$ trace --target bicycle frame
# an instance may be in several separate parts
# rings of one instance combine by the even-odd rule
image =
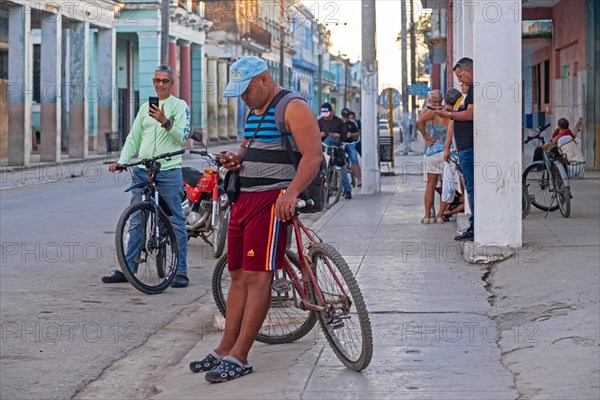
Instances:
[[[308,297],[309,282],[312,282],[317,298],[321,304],[325,304],[326,302],[314,275],[310,267],[310,264],[305,255],[303,249],[302,236],[303,232],[308,238],[310,248],[310,243],[317,242],[310,232],[298,218],[296,215],[292,220],[293,230],[295,235],[301,273],[302,277],[299,277],[290,265],[288,260],[286,259],[283,267],[288,275],[292,280],[293,284],[301,299],[300,306],[301,309],[320,312],[326,310],[326,306],[320,306],[310,301]],[[347,295],[337,275],[328,261],[327,266],[344,296],[348,296]]]

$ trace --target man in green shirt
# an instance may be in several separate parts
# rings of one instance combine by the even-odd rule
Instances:
[[[153,81],[159,101],[159,107],[145,103],[141,106],[127,138],[118,161],[109,166],[109,171],[114,172],[122,164],[128,163],[137,152],[139,159],[153,157],[163,153],[178,151],[187,140],[190,133],[190,113],[186,102],[171,95],[171,90],[174,80],[170,66],[160,65],[155,70]],[[167,160],[161,160],[161,169],[158,173],[155,180],[161,196],[167,203],[173,214],[171,218],[176,232],[179,251],[177,274],[172,283],[171,287],[186,287],[189,282],[187,275],[187,235],[184,216],[180,205],[184,194],[182,171],[182,158],[180,154]],[[132,174],[134,184],[147,181],[147,171],[142,167],[134,167]],[[115,283],[128,281],[120,270],[115,270],[113,274],[102,278],[103,283]],[[132,191],[132,203],[141,201],[143,196],[140,189]],[[134,273],[138,271],[135,262],[130,262],[130,267]],[[132,250],[132,255],[140,251]]]

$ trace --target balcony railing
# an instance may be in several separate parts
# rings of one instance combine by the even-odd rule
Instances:
[[[247,26],[249,27],[246,32],[242,34],[242,38],[247,40],[251,40],[262,46],[266,48],[271,48],[271,34],[266,30],[255,23],[249,22]]]

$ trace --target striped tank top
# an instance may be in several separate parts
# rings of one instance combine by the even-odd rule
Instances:
[[[275,107],[271,106],[265,113],[263,120],[252,144],[246,151],[243,161],[243,167],[240,173],[240,190],[244,192],[257,192],[287,188],[295,175],[296,170],[284,142],[282,144],[282,135],[275,125]],[[244,132],[244,139],[250,141],[263,116],[257,115],[251,110],[246,121]],[[301,157],[292,135],[288,135],[297,163]]]

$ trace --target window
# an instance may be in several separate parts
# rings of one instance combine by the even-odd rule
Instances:
[[[33,103],[40,103],[41,98],[40,94],[41,90],[41,45],[35,43],[33,46]]]

